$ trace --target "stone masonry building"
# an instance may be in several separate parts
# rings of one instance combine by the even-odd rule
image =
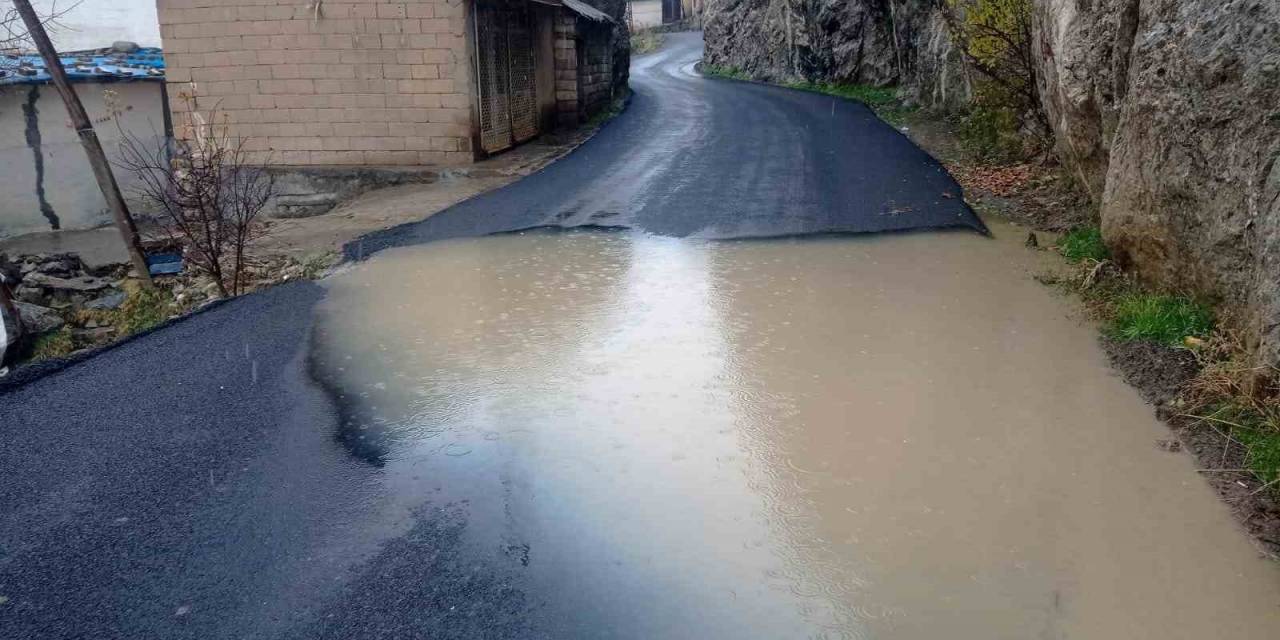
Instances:
[[[555,127],[578,123],[606,105],[626,86],[627,50],[617,42],[626,35],[622,21],[578,0],[254,0],[158,0],[158,12],[167,64],[171,108],[178,117],[193,107],[203,115],[216,111],[237,136],[245,138],[255,160],[275,165],[300,166],[460,165],[471,162],[533,138]]]

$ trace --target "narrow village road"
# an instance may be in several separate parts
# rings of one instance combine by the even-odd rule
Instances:
[[[576,152],[523,181],[347,247],[364,260],[319,283],[299,282],[243,297],[0,395],[0,635],[4,638],[354,639],[375,638],[1079,638],[1264,637],[1280,623],[1280,573],[1260,559],[1186,458],[1152,445],[1167,433],[1133,391],[1112,377],[1091,330],[1068,318],[1068,307],[1027,275],[1045,265],[1011,231],[848,235],[828,233],[956,227],[985,231],[938,164],[858,104],[770,87],[701,78],[691,70],[701,46],[697,34],[676,34],[663,51],[634,61],[632,107]],[[721,238],[816,235],[724,243]]]
[[[379,233],[347,247],[352,258],[387,247],[418,244],[426,241],[545,226],[584,226],[627,227],[661,235],[718,238],[738,238],[833,232],[867,232],[957,227],[986,230],[960,197],[960,189],[940,164],[860,103],[782,88],[700,77],[694,68],[701,56],[702,40],[699,33],[669,33],[661,51],[634,60],[630,80],[635,95],[627,111],[583,147],[539,173],[510,186],[460,204],[425,221]]]

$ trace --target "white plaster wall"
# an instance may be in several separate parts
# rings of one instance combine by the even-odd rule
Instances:
[[[662,24],[662,9],[661,0],[634,0],[631,2],[632,14],[632,20],[634,28],[641,28],[659,26]]]
[[[45,197],[64,230],[87,229],[111,223],[111,218],[95,181],[78,137],[68,124],[65,108],[52,85],[0,86],[0,178],[0,238],[54,229],[42,212],[37,190],[37,174],[34,152],[26,138],[27,121],[23,108],[33,88],[38,91],[37,108]],[[158,145],[164,129],[160,82],[133,82],[129,83],[79,83],[75,85],[109,156],[113,159],[117,156],[121,133],[113,121],[102,121],[107,115],[103,90],[116,91],[119,104],[131,107],[120,116],[121,127]],[[133,181],[126,171],[116,169],[116,176],[132,205],[144,213],[128,192]]]
[[[161,43],[155,0],[33,0],[33,4],[43,15],[49,15],[51,11],[65,12],[50,33],[56,48],[61,51],[69,51],[109,47],[115,41],[131,41],[145,47],[160,47]]]

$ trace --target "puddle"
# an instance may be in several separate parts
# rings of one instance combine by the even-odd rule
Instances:
[[[1020,232],[997,224],[995,242],[966,232],[723,243],[593,231],[527,234],[452,241],[386,252],[331,280],[316,334],[315,369],[341,397],[348,416],[339,439],[360,457],[382,467],[385,488],[407,512],[429,501],[465,505],[467,542],[492,562],[513,565],[551,637],[1087,638],[1272,637],[1280,626],[1280,568],[1261,559],[1184,455],[1161,451],[1154,442],[1169,435],[1135,394],[1110,372],[1089,328],[1071,317],[1070,306],[1028,276],[1044,257],[1022,249]]]

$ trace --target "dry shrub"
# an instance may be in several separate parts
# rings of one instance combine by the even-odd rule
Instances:
[[[231,135],[228,118],[215,107],[206,114],[197,109],[197,96],[193,87],[179,96],[187,105],[178,122],[177,139],[172,144],[150,143],[120,127],[122,137],[119,164],[138,178],[133,194],[156,214],[160,227],[170,239],[183,245],[186,262],[215,283],[221,296],[238,295],[244,291],[247,249],[266,232],[261,216],[275,195],[275,177],[260,165],[251,163],[247,145],[248,139]]]

